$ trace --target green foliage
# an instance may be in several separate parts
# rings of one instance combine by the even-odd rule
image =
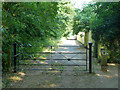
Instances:
[[[3,39],[2,37],[2,42],[3,48],[2,46],[3,54],[3,70],[6,70],[7,72],[6,68],[10,68],[11,64],[11,63],[6,64],[8,63],[6,62],[13,60],[13,46],[14,42],[18,42],[16,43],[22,47],[18,48],[26,54],[28,52],[35,52],[44,50],[43,46],[47,46],[51,45],[56,44],[56,38],[57,40],[59,39],[65,34],[67,30],[66,28],[68,25],[70,20],[69,13],[70,11],[71,13],[71,8],[65,6],[70,3],[51,2],[10,2],[3,2],[2,5],[3,5],[2,12],[2,33]],[[35,53],[33,53],[33,56],[35,56]],[[27,55],[25,55],[25,57],[29,56]],[[24,46],[26,47],[23,47]],[[8,52],[9,51],[11,52]]]
[[[107,51],[110,57],[109,56],[109,61],[112,62],[118,62],[120,63],[120,46],[119,48],[120,44],[120,25],[119,27],[120,21],[120,13],[119,15],[120,9],[120,2],[98,2],[96,3],[87,5],[82,9],[84,10],[77,9],[75,10],[76,14],[76,16],[74,18],[73,33],[76,34],[77,34],[82,31],[87,32],[90,30],[92,30],[92,37],[95,42],[95,46],[96,44],[94,51],[96,53],[100,52],[97,49],[100,43]],[[97,57],[98,54],[94,55]]]
[[[119,31],[120,27],[119,25],[120,23],[120,14],[119,16],[120,3],[116,2],[112,3],[114,2],[108,2],[106,3],[96,3],[94,6],[94,11],[96,14],[96,16],[92,19],[91,23],[91,27],[93,35],[94,36],[92,36],[95,41],[99,42],[104,46],[105,46],[108,51],[109,56],[110,54],[110,59],[108,59],[112,62],[119,62],[120,64],[120,59],[119,61],[120,55],[119,56],[120,50],[120,46],[119,48],[120,42],[120,29]]]
[[[92,7],[89,5],[85,7],[84,6],[83,10],[77,9],[75,9],[76,14],[74,18],[73,30],[73,34],[77,34],[82,31],[83,32],[88,32],[90,29],[90,21],[93,16],[94,18],[95,13],[92,11]]]
[[[59,24],[61,29],[66,32],[63,34],[66,38],[72,31],[73,20],[74,14],[75,14],[74,9],[72,5],[72,4],[69,3],[71,2],[67,2],[63,3],[59,3],[58,8],[59,6],[59,12],[58,10],[59,16],[59,18],[62,20],[58,22],[61,24]]]

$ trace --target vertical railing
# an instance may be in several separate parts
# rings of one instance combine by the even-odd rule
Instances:
[[[50,47],[51,51],[51,52],[50,56],[51,55],[50,59],[51,61],[51,65],[50,63],[51,67],[52,70],[52,46]]]
[[[92,73],[92,42],[89,42],[89,73]]]
[[[88,59],[87,50],[87,45],[86,48],[86,72],[87,70],[87,57]]]
[[[14,46],[14,73],[18,72],[17,71],[17,62],[16,49],[17,43],[15,41]]]

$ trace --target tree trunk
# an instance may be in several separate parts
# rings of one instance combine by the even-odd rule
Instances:
[[[10,72],[11,72],[11,50],[9,48],[7,55],[8,53],[7,62],[7,71]]]
[[[85,37],[84,38],[85,42],[84,46],[88,46],[89,34],[89,32],[85,32]]]
[[[99,42],[95,41],[94,52],[93,54],[95,58],[98,58],[98,43]]]

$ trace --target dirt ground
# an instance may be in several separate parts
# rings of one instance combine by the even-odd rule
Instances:
[[[100,65],[98,64],[96,59],[93,59],[93,73],[91,74],[90,75],[88,71],[73,71],[75,68],[75,66],[64,66],[63,71],[50,71],[32,70],[26,70],[16,73],[17,74],[13,77],[10,77],[11,80],[13,80],[8,86],[8,88],[118,88],[118,65],[114,64],[108,64],[107,72],[102,72],[101,69]],[[63,39],[61,45],[74,45],[78,46],[79,42],[78,44],[75,40],[67,40]],[[65,51],[69,50],[69,52],[73,52],[84,51],[86,50],[84,48],[80,48],[76,49],[77,48],[72,48],[68,47],[70,48],[64,48]],[[64,63],[64,64],[71,65],[74,63],[75,65],[84,64],[84,61],[81,62],[77,61],[69,61],[65,60]],[[69,55],[62,56],[60,55],[54,55],[53,58],[61,58],[59,57],[66,59],[65,57],[69,58],[73,56]],[[85,56],[83,55],[78,55],[73,58],[85,58]],[[64,61],[55,61],[60,64]],[[56,50],[59,51],[64,50],[59,48]],[[51,63],[48,61],[44,62],[47,63]],[[88,64],[90,62],[87,62],[87,66]],[[80,69],[82,68],[80,67],[79,67]],[[38,67],[40,66],[35,66]],[[83,67],[82,69],[84,69]]]

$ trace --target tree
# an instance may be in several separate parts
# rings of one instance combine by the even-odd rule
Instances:
[[[76,11],[76,16],[74,18],[74,24],[73,26],[74,34],[77,34],[82,31],[87,32],[90,30],[92,31],[92,37],[95,42],[95,46],[94,51],[96,55],[94,56],[98,58],[101,52],[100,51],[100,47],[103,46],[107,51],[109,55],[109,60],[112,62],[120,62],[119,57],[120,59],[120,54],[119,56],[120,50],[120,46],[119,48],[120,42],[120,25],[119,27],[120,21],[120,13],[119,15],[120,9],[120,2],[99,2],[91,4],[90,4],[84,7],[82,11],[78,9],[74,10]]]
[[[88,32],[90,31],[90,23],[91,19],[95,16],[95,14],[92,9],[91,5],[89,5],[91,4],[87,5],[81,10],[79,9],[75,9],[76,15],[74,18],[73,30],[73,34],[77,34],[76,35],[80,32],[85,32],[85,46],[89,45],[88,44],[88,40],[89,34]]]
[[[118,12],[119,12],[120,4],[119,2],[108,2],[106,3],[97,3],[93,5],[94,7],[94,11],[96,14],[96,16],[92,19],[91,24],[91,26],[93,38],[97,43],[101,43],[101,45],[105,47],[107,49],[110,56],[109,60],[111,60],[113,62],[119,62],[119,59],[118,59],[120,56],[119,57],[120,50],[119,52],[120,38],[119,40],[120,36],[119,37],[120,32],[119,30],[120,26],[119,25],[120,23],[119,18],[120,20],[120,16]]]
[[[30,51],[35,53],[37,51],[42,51],[43,49],[42,45],[43,46],[46,45],[50,45],[54,44],[53,41],[60,38],[65,34],[67,26],[70,20],[69,20],[70,18],[68,14],[71,10],[71,8],[65,6],[69,3],[51,2],[11,2],[3,2],[2,15],[2,33],[3,37],[2,40],[3,48],[2,46],[3,53],[2,58],[3,56],[3,70],[8,71],[10,71],[13,63],[13,46],[14,42],[18,42],[16,43],[22,46],[21,47],[20,49],[25,53],[30,52]],[[29,48],[30,45],[33,48]],[[68,15],[68,16],[65,17],[65,15]],[[34,55],[36,54],[31,54]],[[23,47],[24,46],[26,47]]]

